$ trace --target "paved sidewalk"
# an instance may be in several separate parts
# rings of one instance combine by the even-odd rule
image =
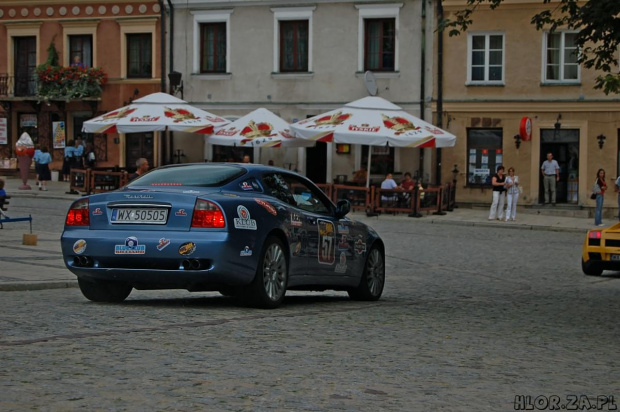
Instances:
[[[62,260],[59,241],[61,233],[42,232],[34,230],[38,237],[38,244],[34,246],[22,245],[22,236],[27,230],[10,228],[6,223],[5,229],[0,231],[1,246],[0,251],[0,260],[2,268],[0,275],[0,291],[75,287],[77,284],[75,276],[66,269]],[[582,233],[594,227],[593,219],[587,218],[546,215],[544,209],[538,213],[526,212],[519,209],[516,222],[488,221],[488,209],[474,209],[461,207],[442,215],[427,214],[420,218],[413,218],[403,214],[397,215],[384,214],[377,217],[368,217],[362,213],[351,213],[351,218],[362,221],[380,230],[381,222],[397,220],[404,223],[415,221],[434,224],[449,225],[497,227],[524,230],[546,230]],[[13,177],[4,177],[7,193],[14,198],[62,199],[77,199],[80,195],[67,193],[69,189],[69,182],[48,182],[48,191],[40,191],[33,180],[28,181],[33,190],[18,190],[22,180]],[[17,216],[9,204],[9,214]],[[605,220],[609,225],[617,222]]]

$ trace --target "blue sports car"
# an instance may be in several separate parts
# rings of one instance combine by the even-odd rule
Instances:
[[[346,217],[351,204],[345,199],[335,204],[312,182],[299,174],[283,169],[259,165],[224,163],[202,163],[165,166],[152,170],[118,190],[80,198],[70,206],[61,239],[63,256],[67,268],[77,276],[80,289],[85,297],[96,302],[122,302],[133,289],[186,289],[190,291],[217,291],[228,296],[239,296],[254,307],[275,308],[282,303],[287,290],[344,290],[352,299],[374,301],[381,297],[385,280],[384,243],[372,228]]]

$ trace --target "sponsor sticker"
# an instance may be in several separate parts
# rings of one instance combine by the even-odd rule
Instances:
[[[158,245],[155,247],[160,251],[166,248],[170,243],[171,242],[170,239],[162,238],[160,238],[158,242]]]
[[[247,191],[254,190],[253,186],[249,183],[245,181],[240,184],[241,189]]]
[[[346,256],[344,252],[341,252],[340,255],[339,259],[339,263],[335,265],[335,272],[340,273],[345,273],[347,269],[347,263]]]
[[[257,230],[256,220],[251,219],[249,210],[243,205],[239,205],[237,208],[238,218],[234,218],[234,224],[235,228],[239,229],[250,230]]]
[[[125,238],[125,245],[115,245],[114,254],[127,254],[129,255],[134,254],[145,254],[145,245],[140,245],[137,237],[132,236]]]
[[[103,213],[101,209],[97,207],[93,212],[94,217],[95,216],[102,215]]]
[[[340,240],[338,244],[338,248],[341,249],[349,249],[349,245],[347,236],[345,235],[341,235],[340,238]]]
[[[73,252],[77,254],[81,254],[85,252],[87,245],[87,244],[86,240],[82,239],[80,239],[76,241],[73,246]]]
[[[261,199],[255,198],[254,199],[257,203],[263,207],[271,214],[275,216],[277,216],[277,212],[274,206],[270,203]]]
[[[196,249],[196,244],[193,242],[184,242],[179,248],[179,254],[184,256],[188,256],[192,254],[193,254]]]
[[[240,256],[252,256],[252,250],[248,247],[250,246],[245,246],[245,248],[240,252]]]
[[[366,252],[366,245],[364,241],[360,238],[358,238],[355,243],[355,252],[360,255]]]
[[[176,214],[174,215],[179,216],[187,216],[187,211],[186,213],[185,209],[180,209],[174,213]]]
[[[293,213],[291,215],[291,226],[302,226],[302,223],[301,216],[297,214]]]

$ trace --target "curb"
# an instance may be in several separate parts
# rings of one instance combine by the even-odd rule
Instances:
[[[56,289],[77,288],[78,286],[77,280],[75,281],[63,281],[41,282],[36,283],[32,282],[10,283],[0,284],[0,292],[27,291],[32,291],[52,289]]]

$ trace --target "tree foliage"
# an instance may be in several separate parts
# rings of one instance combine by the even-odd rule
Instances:
[[[596,78],[594,88],[603,90],[606,94],[613,93],[620,94],[620,73],[618,64],[620,39],[620,0],[561,0],[557,1],[547,0],[540,0],[549,7],[532,16],[531,23],[539,30],[547,30],[553,32],[559,29],[577,30],[576,42],[581,51],[578,60],[585,68],[594,69],[603,73]],[[448,32],[450,36],[455,36],[467,30],[473,22],[476,9],[482,6],[487,6],[494,10],[502,4],[505,0],[466,0],[466,7],[456,12],[453,19],[444,19],[439,24],[439,30]]]

